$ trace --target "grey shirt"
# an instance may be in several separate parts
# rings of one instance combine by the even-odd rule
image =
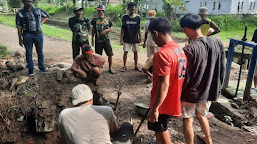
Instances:
[[[31,12],[24,8],[19,11],[18,12],[16,15],[16,26],[17,28],[21,28],[23,31],[23,33],[41,33],[42,31],[42,23],[41,25],[42,18],[46,18],[50,17],[48,13],[45,12],[39,8],[33,6]]]
[[[207,101],[215,101],[217,100],[221,90],[225,74],[225,54],[223,45],[221,41],[215,38],[211,37],[204,36],[195,40],[191,43],[184,47],[184,51],[187,57],[188,64],[186,72],[186,76],[184,82],[181,96],[181,100],[186,102],[195,103],[199,103]]]
[[[110,137],[110,126],[114,121],[116,124],[116,116],[115,116],[111,107],[103,106],[86,105],[82,105],[78,107],[64,109],[60,114],[59,117],[59,132],[61,136],[63,136],[68,144],[111,144]]]

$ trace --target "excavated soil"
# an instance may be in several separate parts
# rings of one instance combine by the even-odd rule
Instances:
[[[114,49],[115,56],[113,65],[116,72],[115,74],[108,73],[107,60],[105,66],[105,70],[100,78],[102,84],[96,87],[90,82],[81,80],[74,78],[70,70],[50,69],[51,65],[62,62],[71,63],[71,50],[69,42],[62,41],[45,37],[44,42],[46,64],[49,69],[49,74],[43,74],[36,70],[36,75],[27,78],[27,69],[18,69],[11,67],[1,68],[1,75],[0,79],[1,84],[0,91],[0,136],[1,134],[0,143],[35,144],[33,143],[44,144],[52,144],[59,143],[58,130],[57,122],[60,111],[65,108],[72,107],[70,99],[70,91],[76,85],[82,83],[88,84],[93,89],[96,104],[107,105],[113,107],[115,104],[117,96],[117,91],[121,89],[121,94],[118,106],[119,111],[118,124],[127,121],[131,122],[135,131],[143,117],[136,112],[134,102],[149,104],[151,85],[146,75],[140,72],[133,70],[133,57],[129,55],[128,70],[123,73],[119,71],[122,66],[122,50]],[[210,121],[210,126],[214,144],[257,144],[256,136],[244,130],[226,124],[213,117]],[[0,25],[1,33],[0,32],[1,42],[8,46],[11,51],[15,51],[20,48],[18,45],[16,30],[2,25]],[[182,129],[182,118],[173,118],[169,126],[169,131],[173,142],[184,141]],[[144,122],[134,143],[143,144],[153,143],[154,139],[154,133],[148,130],[146,122]],[[24,63],[24,56],[9,58],[9,60],[17,64]],[[142,66],[146,58],[142,51],[139,55],[139,62]],[[194,130],[200,133],[199,121],[194,121]],[[195,143],[198,144],[204,143],[195,136]],[[23,79],[25,83],[18,83],[14,80],[20,81]]]

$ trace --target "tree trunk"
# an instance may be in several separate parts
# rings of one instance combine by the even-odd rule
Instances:
[[[85,8],[87,8],[88,2],[88,0],[85,0]]]
[[[6,0],[6,9],[8,12],[8,0]]]
[[[84,0],[81,0],[81,7],[84,8]]]
[[[76,0],[73,0],[73,8],[76,4]]]

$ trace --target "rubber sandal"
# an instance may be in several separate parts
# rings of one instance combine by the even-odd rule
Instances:
[[[122,67],[121,72],[125,72],[126,71],[126,67]]]

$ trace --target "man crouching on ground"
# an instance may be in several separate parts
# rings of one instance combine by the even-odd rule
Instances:
[[[171,140],[168,129],[168,124],[172,116],[179,117],[181,114],[180,97],[182,89],[186,67],[186,57],[182,49],[171,37],[171,24],[167,19],[163,18],[159,18],[152,21],[149,26],[149,30],[151,33],[154,41],[161,49],[154,54],[153,65],[153,87],[151,93],[151,99],[150,110],[147,119],[149,120],[148,125],[148,129],[155,131],[155,135],[157,140],[157,144],[171,144]]]
[[[185,47],[184,46],[184,51],[187,57],[188,62],[185,79],[181,96],[181,105],[183,121],[183,131],[186,143],[189,144],[193,144],[194,142],[193,120],[193,116],[196,115],[199,121],[205,135],[201,134],[197,135],[207,144],[212,144],[212,139],[211,139],[209,123],[207,117],[206,117],[212,100],[213,101],[217,101],[221,90],[225,72],[225,54],[223,45],[221,41],[215,38],[206,36],[203,35],[200,28],[202,23],[201,17],[199,15],[191,14],[187,14],[181,19],[180,24],[184,33],[193,41]]]
[[[113,138],[113,144],[117,143],[120,144],[131,144],[133,136],[133,127],[130,123],[126,122],[122,124],[120,128],[118,128],[115,115],[111,107],[105,106],[97,106],[93,105],[93,94],[91,90],[87,85],[83,84],[79,84],[73,88],[71,93],[72,103],[75,107],[73,108],[67,108],[62,111],[59,116],[59,133],[62,141],[64,144],[64,137],[67,144],[112,144],[111,137]]]
[[[91,46],[87,44],[86,44],[82,46],[82,52],[83,54],[76,57],[71,67],[71,69],[74,73],[75,77],[83,79],[88,78],[93,80],[95,84],[95,85],[99,85],[99,83],[98,79],[102,72],[102,69],[105,62],[105,57],[95,53],[94,52],[91,48]]]

